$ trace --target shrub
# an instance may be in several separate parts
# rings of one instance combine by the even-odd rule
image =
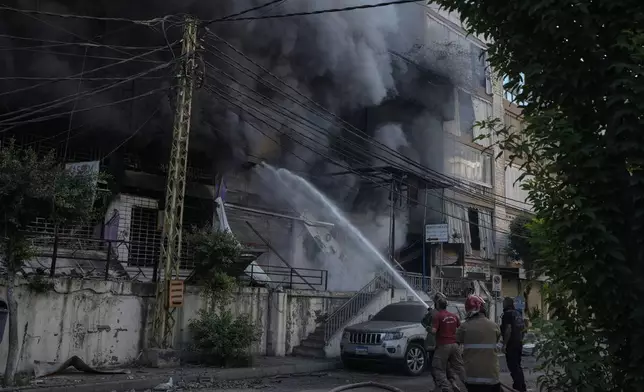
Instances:
[[[541,363],[538,369],[544,372],[538,379],[541,391],[559,391],[563,390],[574,391],[605,391],[616,390],[611,374],[610,358],[603,340],[597,332],[580,325],[574,335],[569,333],[569,328],[561,321],[555,320],[553,321],[539,321],[536,325],[540,332],[542,340],[539,345],[538,358]]]
[[[189,325],[193,340],[194,349],[200,354],[202,362],[210,365],[227,366],[238,364],[242,361],[246,361],[250,358],[249,351],[251,345],[259,340],[260,335],[256,326],[247,315],[234,316],[230,310],[221,309],[220,311],[204,310],[199,310],[199,317],[190,321]]]

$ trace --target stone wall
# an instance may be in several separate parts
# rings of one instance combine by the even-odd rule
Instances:
[[[100,367],[125,365],[136,360],[148,341],[147,327],[151,322],[154,299],[154,287],[147,283],[121,282],[64,279],[54,279],[54,290],[43,293],[34,292],[23,282],[17,287],[19,338],[21,349],[19,371],[30,371],[36,362],[62,362],[75,354],[92,366]],[[341,304],[352,293],[342,293],[299,291],[270,292],[262,288],[242,288],[235,295],[230,308],[237,314],[248,314],[258,327],[261,338],[252,349],[254,354],[284,356],[315,328],[317,319]],[[185,295],[184,306],[176,312],[177,321],[175,339],[175,348],[187,348],[190,343],[189,322],[205,304],[197,288],[187,287]],[[7,330],[0,346],[0,369],[4,369],[7,351]],[[0,283],[0,299],[5,298],[6,288]]]

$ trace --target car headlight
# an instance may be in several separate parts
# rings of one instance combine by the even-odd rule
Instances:
[[[401,332],[391,332],[389,333],[385,333],[383,337],[383,340],[398,340],[402,338],[403,337],[403,333]]]
[[[342,339],[348,340],[350,336],[350,332],[343,332]]]

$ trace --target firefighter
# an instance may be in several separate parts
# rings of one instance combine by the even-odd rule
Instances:
[[[465,308],[467,315],[466,320],[457,331],[457,341],[462,344],[465,369],[465,382],[468,392],[501,392],[500,371],[496,350],[501,334],[498,325],[485,316],[485,301],[477,295],[471,295],[466,299]]]
[[[435,338],[433,333],[432,335],[432,321],[433,315],[435,311],[432,307],[428,307],[427,313],[422,320],[421,323],[427,332],[425,342],[428,363],[431,364],[433,358],[435,347]]]
[[[447,311],[447,300],[445,296],[439,293],[435,298],[436,313],[432,317],[432,332],[435,336],[436,342],[436,347],[432,363],[433,375],[437,386],[443,392],[451,392],[455,389],[454,386],[458,389],[464,375],[462,354],[456,340],[456,332],[460,325],[460,321],[459,316]]]
[[[522,392],[527,390],[521,362],[522,362],[523,338],[526,328],[526,323],[520,312],[515,309],[514,300],[509,297],[505,297],[503,303],[503,312],[501,327],[503,339],[503,351],[506,357],[507,365],[513,380],[513,389]]]

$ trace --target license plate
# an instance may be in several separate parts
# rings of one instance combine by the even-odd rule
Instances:
[[[360,346],[355,348],[355,354],[358,355],[367,355],[368,353],[368,349],[369,348]]]

